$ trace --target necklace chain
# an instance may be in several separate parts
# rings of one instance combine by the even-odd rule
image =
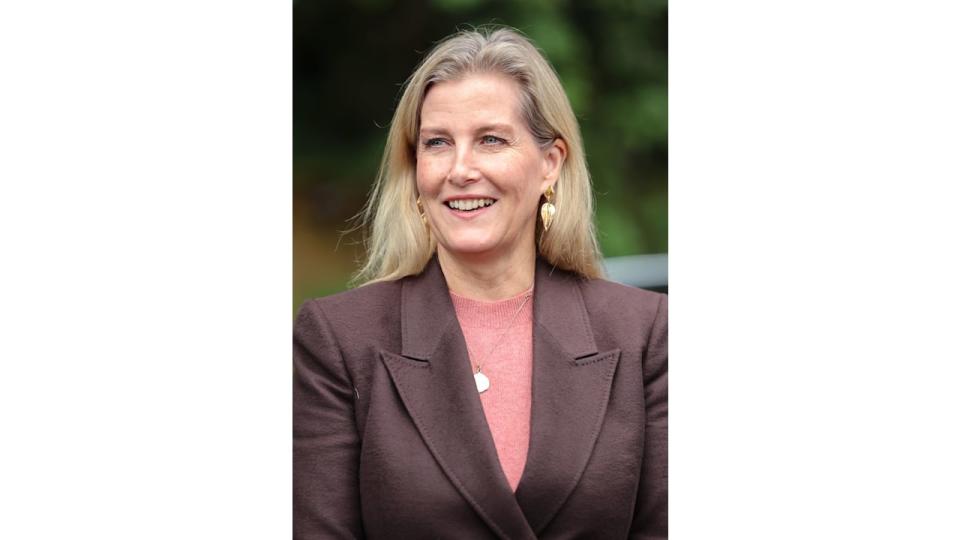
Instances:
[[[528,301],[532,296],[532,290],[526,294],[523,300],[511,318],[510,322],[505,326],[503,330],[488,350],[482,357],[478,358],[477,364],[474,373],[475,375],[481,372],[482,363],[487,360],[490,354],[495,350],[507,331],[511,328]]]

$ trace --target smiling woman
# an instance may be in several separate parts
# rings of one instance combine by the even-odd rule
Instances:
[[[666,538],[667,329],[665,296],[602,280],[593,221],[592,192],[576,119],[556,74],[536,47],[516,31],[502,28],[458,33],[434,47],[407,82],[392,123],[380,171],[365,212],[367,260],[357,275],[364,286],[303,304],[294,334],[294,534],[296,538]]]
[[[440,263],[445,268],[463,261],[472,266],[493,262],[506,268],[531,267],[535,253],[535,230],[538,202],[542,194],[555,184],[567,153],[565,143],[559,137],[540,145],[525,127],[519,110],[520,92],[517,83],[505,76],[493,73],[478,73],[459,80],[438,83],[427,91],[421,110],[420,143],[417,150],[416,180],[424,211],[435,235]],[[470,281],[450,287],[454,292],[481,297],[509,296],[521,291],[469,290]],[[518,282],[518,287],[530,284]]]
[[[504,175],[491,175],[496,167],[527,165],[527,169],[508,172],[520,190],[538,192],[541,202],[553,205],[557,211],[549,235],[542,235],[542,223],[537,221],[537,201],[514,200],[514,209],[524,205],[536,231],[528,230],[524,249],[529,269],[537,253],[555,266],[588,278],[601,278],[600,253],[593,220],[593,197],[579,129],[572,107],[555,72],[537,48],[515,30],[490,28],[479,32],[462,32],[440,42],[424,59],[407,82],[391,124],[380,172],[363,216],[368,258],[356,277],[362,283],[397,279],[421,272],[432,257],[449,260],[437,234],[439,213],[422,205],[421,182],[438,176],[446,178],[469,172],[461,184],[483,180],[482,189],[494,189]],[[496,291],[473,291],[487,299],[523,290],[522,280],[505,285],[501,274]],[[480,257],[499,269],[496,274],[511,265],[496,262],[496,257]],[[504,160],[496,156],[516,156],[519,152],[527,156],[528,160]],[[421,224],[425,218],[429,226],[425,236]],[[533,170],[535,158],[541,161],[540,170]],[[490,167],[491,176],[484,178],[484,167]],[[447,188],[450,198],[458,198]]]

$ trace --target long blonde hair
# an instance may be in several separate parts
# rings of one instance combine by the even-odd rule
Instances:
[[[428,88],[438,82],[456,80],[473,73],[500,73],[514,80],[520,87],[522,117],[534,138],[545,148],[560,137],[567,145],[567,155],[554,188],[556,215],[549,231],[544,234],[541,219],[537,219],[538,253],[550,263],[588,278],[601,277],[600,252],[593,219],[593,194],[578,124],[566,94],[552,66],[529,40],[514,29],[490,26],[458,32],[444,39],[427,55],[407,81],[392,120],[378,174],[366,205],[358,217],[364,230],[365,262],[354,278],[355,284],[397,279],[421,272],[436,250],[436,242],[422,223],[416,203],[416,151],[421,107]]]

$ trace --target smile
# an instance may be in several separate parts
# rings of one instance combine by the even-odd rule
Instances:
[[[480,198],[476,199],[459,199],[446,201],[444,204],[450,208],[456,210],[468,212],[473,211],[493,205],[496,201],[495,199],[485,198]]]

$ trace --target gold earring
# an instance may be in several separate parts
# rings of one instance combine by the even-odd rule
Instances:
[[[421,220],[424,226],[428,226],[427,219],[420,197],[418,196],[416,203],[417,209]]]
[[[546,200],[541,206],[540,211],[544,232],[548,231],[553,221],[556,214],[556,208],[552,201],[554,197],[554,191],[552,186],[549,186],[544,193],[544,196]]]

